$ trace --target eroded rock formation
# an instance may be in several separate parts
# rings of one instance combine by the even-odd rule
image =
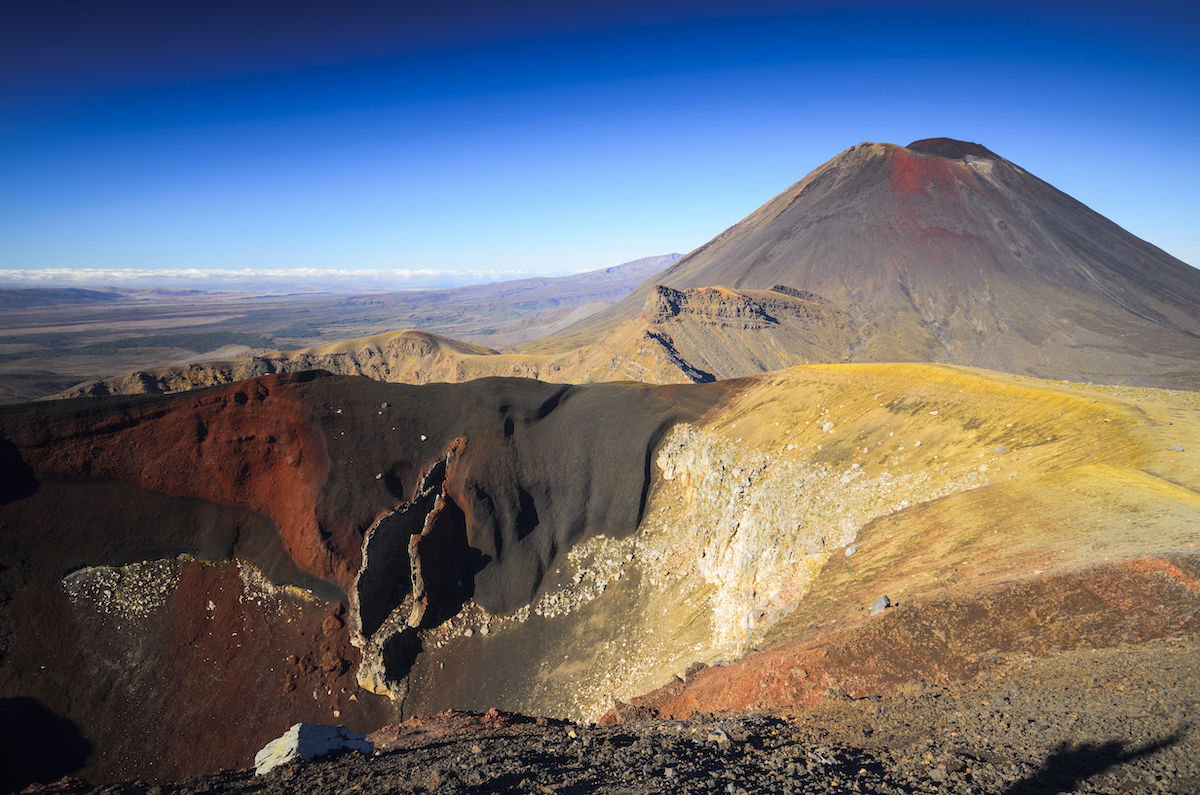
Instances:
[[[0,421],[6,488],[0,523],[4,543],[1,695],[21,693],[78,726],[96,749],[84,770],[92,776],[165,777],[242,763],[246,753],[297,720],[328,723],[331,716],[365,729],[397,713],[421,630],[446,620],[467,600],[495,613],[512,612],[538,594],[544,577],[575,544],[599,532],[618,537],[635,532],[649,487],[647,462],[659,438],[676,420],[701,414],[722,390],[658,390],[637,384],[573,387],[510,379],[415,387],[312,374],[270,376],[186,395],[53,402],[4,408]],[[382,672],[378,686],[362,690],[370,670]],[[136,750],[154,742],[163,754],[140,756]],[[231,713],[248,716],[236,729],[226,725]]]

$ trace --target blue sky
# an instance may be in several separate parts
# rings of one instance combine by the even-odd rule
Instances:
[[[837,152],[863,140],[896,142],[943,135],[981,142],[1183,260],[1200,266],[1200,14],[1184,3],[720,3],[463,3],[423,4],[46,2],[7,11],[0,46],[0,269],[92,269],[196,269],[340,269],[351,273],[425,271],[412,285],[573,272],[700,245]]]

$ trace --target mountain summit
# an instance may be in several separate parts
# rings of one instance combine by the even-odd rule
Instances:
[[[969,156],[995,159],[999,159],[997,155],[981,145],[973,142],[966,142],[948,138],[929,138],[912,142],[905,148],[919,153],[939,156],[954,159],[964,159]]]

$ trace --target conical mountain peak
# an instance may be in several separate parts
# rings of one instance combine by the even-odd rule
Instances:
[[[780,285],[820,297],[845,334],[839,355],[830,359],[831,343],[803,355],[807,361],[928,361],[973,365],[1025,374],[1083,380],[1196,387],[1200,343],[1200,272],[1131,234],[1069,196],[977,143],[932,137],[905,145],[865,142],[845,150],[647,283],[617,305],[560,335],[562,341],[576,341],[638,316],[656,284],[683,291],[722,285],[739,292],[771,290]],[[746,374],[717,370],[716,377]]]

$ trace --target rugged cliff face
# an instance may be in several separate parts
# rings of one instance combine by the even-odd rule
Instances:
[[[706,659],[720,664],[693,667],[656,692],[611,711],[608,720],[656,715],[682,717],[700,711],[810,704],[833,692],[858,697],[888,692],[913,681],[955,683],[1012,658],[1194,635],[1200,628],[1200,560],[1196,552],[1200,496],[1192,446],[1200,405],[1190,393],[1072,387],[960,369],[865,365],[795,369],[769,387],[759,379],[705,422],[678,427],[659,450],[658,463],[662,476],[636,559],[656,559],[669,584],[653,597],[702,605],[708,622]],[[673,536],[683,525],[695,528],[685,544]],[[872,609],[885,594],[891,607]],[[796,403],[766,397],[787,393]]]
[[[953,681],[1008,656],[1197,634],[1196,544],[1200,542],[1200,406],[1194,393],[1061,384],[967,369],[919,365],[805,366],[741,381],[658,387],[627,383],[572,387],[510,378],[416,387],[316,374],[273,376],[176,396],[61,401],[0,409],[0,457],[5,475],[0,503],[0,700],[15,717],[46,721],[75,756],[63,762],[95,778],[170,777],[246,763],[256,749],[296,720],[345,723],[359,729],[448,707],[509,710],[597,719],[618,700],[665,714],[761,704],[804,703],[834,688],[862,695],[922,677]],[[742,304],[732,322],[762,322],[757,308]],[[894,606],[875,616],[864,609],[886,594]]]
[[[633,533],[643,512],[650,474],[647,462],[662,433],[679,419],[694,418],[722,393],[720,388],[655,389],[635,384],[576,387],[506,379],[417,387],[311,374],[271,376],[169,398],[122,398],[29,404],[0,412],[6,488],[0,518],[3,547],[3,658],[0,693],[67,719],[63,728],[94,748],[84,770],[95,776],[167,776],[237,764],[293,720],[340,720],[366,728],[401,710],[406,671],[425,633],[458,614],[466,601],[497,615],[518,610],[542,590],[545,577],[575,545],[599,533],[618,538]],[[391,699],[358,688],[360,680]]]

